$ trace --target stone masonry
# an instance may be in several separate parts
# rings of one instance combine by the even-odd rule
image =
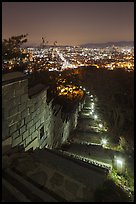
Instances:
[[[62,120],[61,113],[61,108],[58,104],[52,107],[52,101],[49,103],[47,103],[47,87],[40,89],[40,85],[39,85],[28,90],[28,78],[23,75],[18,77],[18,73],[12,73],[7,76],[3,79],[2,92],[2,140],[4,141],[9,138],[11,138],[11,142],[12,148],[19,145],[23,145],[25,148],[25,150],[32,148],[34,149],[38,147],[41,148],[45,147],[52,148],[59,146],[66,141],[69,136],[70,132],[76,127],[77,123],[78,113],[81,109],[82,104],[79,104],[79,106],[68,121]]]

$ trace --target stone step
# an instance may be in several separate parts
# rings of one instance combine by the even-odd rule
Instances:
[[[27,199],[31,201],[28,202],[58,202],[58,201],[47,193],[43,191],[31,183],[29,182],[21,176],[10,169],[7,169],[4,173],[3,175],[4,179],[8,181],[12,186],[16,186],[14,188],[18,189],[21,194],[19,192],[18,194],[18,198],[19,200],[19,194],[21,197],[20,199],[22,199],[22,193]],[[23,202],[25,202],[24,200]]]
[[[14,186],[4,178],[2,178],[2,196],[3,202],[8,202],[6,201],[11,202],[11,201],[14,202],[32,202],[27,198],[26,197],[26,196]]]

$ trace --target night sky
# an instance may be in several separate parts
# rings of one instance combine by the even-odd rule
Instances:
[[[8,38],[14,35],[24,34],[28,33],[28,42],[31,43],[41,44],[41,37],[46,37],[49,42],[49,44],[53,44],[54,41],[58,41],[58,45],[78,45],[86,43],[95,43],[106,42],[111,41],[134,40],[134,2],[10,2],[2,3],[2,38]]]

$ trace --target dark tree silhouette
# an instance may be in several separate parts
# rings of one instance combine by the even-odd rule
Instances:
[[[28,57],[28,53],[22,53],[21,49],[20,49],[22,45],[23,44],[27,42],[27,38],[26,38],[28,34],[23,35],[15,36],[10,37],[7,41],[7,39],[3,39],[2,44],[2,63],[3,71],[5,67],[6,69],[6,64],[8,69],[8,64],[11,60],[15,63],[12,64],[14,64],[13,69],[14,70],[19,67],[23,67],[24,63],[23,64],[23,59]]]

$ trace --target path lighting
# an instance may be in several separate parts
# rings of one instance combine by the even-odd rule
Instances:
[[[104,126],[101,124],[99,124],[99,127],[102,128]]]
[[[94,115],[94,119],[97,119],[99,117],[96,115]]]
[[[94,107],[94,103],[92,103],[91,106],[92,110]]]
[[[119,173],[123,173],[123,172],[125,168],[125,164],[124,159],[123,159],[119,157],[115,157],[115,162],[117,170]]]
[[[122,167],[123,165],[123,160],[122,160],[119,158],[116,159],[117,165],[117,166]]]
[[[91,110],[90,112],[91,116],[93,113]]]
[[[107,143],[107,139],[103,138],[101,141],[101,142],[104,147]]]
[[[93,95],[90,95],[91,98],[93,98]]]
[[[87,89],[83,88],[84,91],[87,91],[85,90]]]

